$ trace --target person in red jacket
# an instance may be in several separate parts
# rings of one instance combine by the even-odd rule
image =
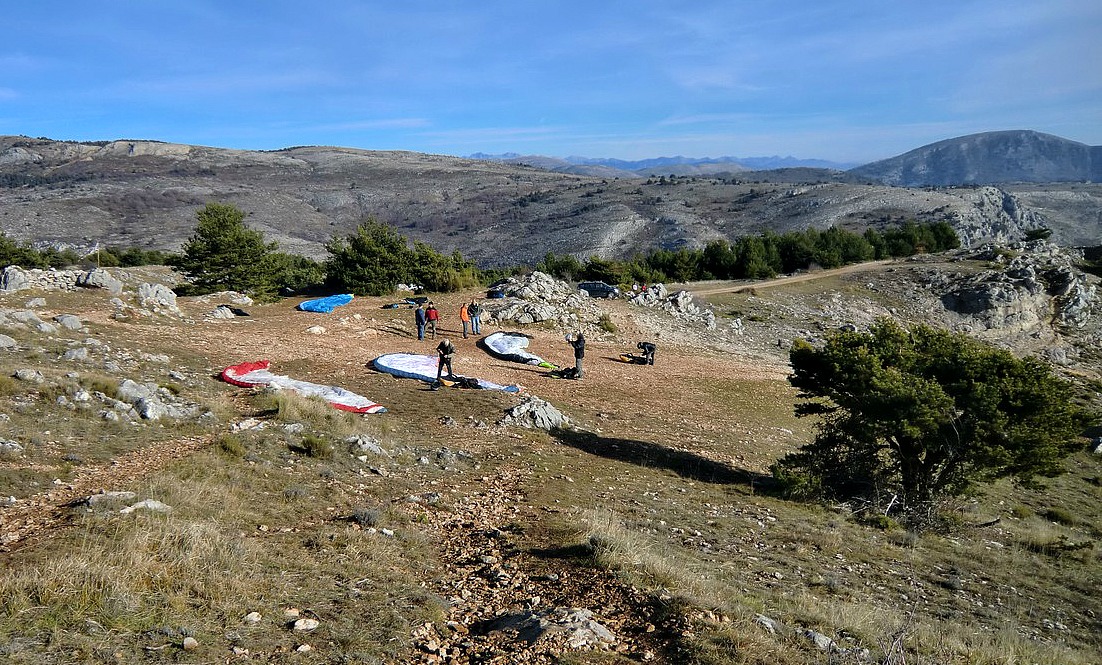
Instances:
[[[437,322],[440,318],[439,312],[431,301],[429,301],[425,313],[427,322],[428,330],[431,336],[431,339],[435,339],[436,333]]]

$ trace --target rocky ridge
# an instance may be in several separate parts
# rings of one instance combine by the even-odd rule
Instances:
[[[1055,239],[1068,244],[1089,244],[1102,234],[1097,213],[1102,185],[1087,183],[1004,185],[978,194],[969,187],[918,190],[854,182],[809,173],[805,183],[771,182],[766,177],[738,175],[685,178],[602,178],[548,172],[524,166],[411,153],[304,147],[271,152],[235,151],[138,140],[85,144],[0,136],[0,229],[15,239],[88,251],[107,245],[175,250],[193,233],[196,211],[210,200],[234,204],[248,214],[248,224],[289,252],[323,259],[325,243],[335,235],[346,236],[367,216],[391,224],[411,240],[424,241],[446,253],[456,249],[485,266],[535,264],[549,251],[585,259],[594,254],[608,258],[624,258],[656,248],[702,247],[708,242],[771,230],[780,233],[835,225],[860,229],[911,219],[951,222],[969,243],[1020,239],[1021,230],[1043,225],[1053,229]]]

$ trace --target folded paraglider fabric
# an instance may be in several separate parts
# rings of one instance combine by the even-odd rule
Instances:
[[[353,300],[353,294],[339,294],[322,298],[304,301],[297,306],[298,310],[320,313],[328,313],[332,311],[337,307],[345,305]]]
[[[274,374],[269,371],[269,361],[264,360],[255,362],[247,362],[225,368],[220,376],[228,383],[243,387],[270,387],[289,390],[305,396],[316,396],[326,401],[336,408],[347,411],[366,414],[385,413],[387,409],[363,396],[336,386],[329,386],[293,379],[286,376]]]
[[[372,365],[378,370],[399,377],[416,379],[430,383],[435,383],[438,369],[438,360],[436,356],[402,353],[394,353],[380,356],[372,361]],[[479,387],[483,389],[500,390],[508,392],[519,392],[520,388],[514,385],[505,386],[481,379],[477,379]],[[455,379],[460,377],[449,377]]]
[[[499,331],[491,334],[482,339],[478,342],[493,355],[506,360],[553,369],[554,365],[545,361],[540,357],[527,351],[529,340],[528,336],[518,332]]]

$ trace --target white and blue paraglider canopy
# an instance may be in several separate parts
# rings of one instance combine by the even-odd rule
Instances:
[[[380,371],[404,378],[412,378],[431,383],[436,381],[439,361],[437,357],[419,354],[393,353],[380,356],[371,361],[374,368]],[[520,388],[515,385],[505,386],[482,379],[476,379],[479,387],[483,389],[498,390],[509,392],[519,392]]]

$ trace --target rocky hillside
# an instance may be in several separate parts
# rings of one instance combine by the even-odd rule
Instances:
[[[1006,183],[1099,182],[1102,178],[1102,146],[1091,146],[1043,133],[1022,130],[980,133],[933,143],[892,158],[875,162],[850,170],[849,174],[886,184],[907,187],[997,184]]]
[[[909,219],[950,221],[968,242],[1017,240],[1025,230],[1041,225],[1054,229],[1056,240],[1069,244],[1094,244],[1102,234],[1102,184],[1033,185],[1026,191],[1008,188],[952,188],[920,190],[852,182],[837,172],[819,170],[699,177],[614,178],[555,173],[529,166],[404,152],[384,152],[325,147],[299,147],[269,152],[242,151],[144,141],[78,143],[0,136],[0,230],[20,240],[92,250],[97,244],[175,249],[194,231],[196,211],[209,201],[232,203],[248,213],[248,222],[286,251],[321,258],[327,239],[348,234],[368,215],[393,225],[410,239],[424,241],[447,253],[456,248],[485,267],[536,261],[549,251],[580,256],[624,257],[655,248],[700,247],[711,240],[771,230],[781,232],[839,225],[857,229]]]

